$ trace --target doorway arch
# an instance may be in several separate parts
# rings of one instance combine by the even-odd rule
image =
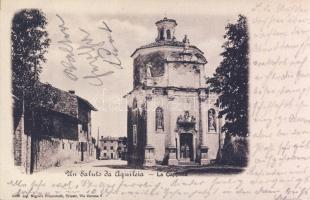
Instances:
[[[180,136],[180,144],[179,148],[180,154],[180,160],[185,162],[189,162],[194,160],[194,145],[193,134],[186,132],[181,132],[179,138]]]

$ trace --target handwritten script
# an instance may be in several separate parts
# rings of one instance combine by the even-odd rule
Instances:
[[[79,27],[77,32],[73,33],[75,37],[77,35],[81,37],[78,41],[74,42],[70,33],[70,29],[63,18],[57,14],[56,16],[60,22],[58,26],[59,30],[62,35],[61,39],[57,41],[58,49],[65,53],[63,60],[59,63],[64,67],[63,71],[66,77],[76,82],[79,78],[77,73],[81,67],[78,61],[81,59],[85,59],[88,66],[82,66],[88,69],[88,74],[82,76],[82,78],[87,80],[91,85],[98,86],[102,86],[103,84],[102,78],[113,73],[115,69],[123,69],[122,64],[119,58],[119,53],[118,49],[114,46],[114,40],[112,37],[112,31],[105,21],[102,21],[101,25],[97,27],[98,32],[94,33],[101,35],[103,40],[97,41],[93,38],[91,33],[86,30],[86,29]],[[111,70],[110,66],[114,67]]]
[[[251,47],[251,70],[252,90],[250,99],[252,103],[251,112],[251,133],[252,151],[251,155],[252,163],[246,173],[254,179],[249,182],[254,183],[260,183],[260,187],[266,194],[263,199],[288,200],[305,200],[310,198],[309,170],[310,154],[310,114],[310,106],[309,102],[310,96],[310,86],[309,82],[310,74],[309,62],[310,48],[310,20],[308,7],[299,2],[285,1],[281,1],[277,3],[274,1],[259,1],[251,10],[253,15],[251,18],[250,27],[252,40]]]

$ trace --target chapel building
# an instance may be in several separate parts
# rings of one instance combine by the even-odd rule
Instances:
[[[175,30],[178,23],[173,19],[165,18],[155,23],[158,33],[157,37],[153,43],[137,48],[131,56],[133,59],[133,90],[126,95],[128,106],[127,126],[128,148],[128,164],[136,166],[139,165],[152,166],[156,164],[161,164],[176,165],[189,163],[198,163],[202,165],[208,164],[217,157],[223,138],[220,132],[221,128],[221,121],[218,117],[219,108],[215,104],[217,100],[217,96],[208,92],[206,81],[205,66],[207,62],[203,52],[195,46],[190,44],[189,39],[186,35],[182,41],[178,41],[175,36]]]

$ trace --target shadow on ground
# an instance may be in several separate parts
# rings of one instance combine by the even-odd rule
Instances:
[[[145,168],[141,167],[134,167],[126,165],[95,165],[92,167],[105,167],[113,169],[139,169],[143,170]]]
[[[212,174],[226,174],[224,175],[233,174],[237,174],[241,173],[246,169],[242,167],[230,166],[218,166],[214,165],[202,166],[198,165],[194,166],[170,166],[158,165],[150,167],[140,167],[138,166],[134,167],[126,165],[96,165],[93,167],[105,167],[113,169],[131,169],[150,170],[155,171],[168,172],[171,174],[186,176],[189,175]]]

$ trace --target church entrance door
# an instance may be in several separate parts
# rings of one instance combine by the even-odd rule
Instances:
[[[190,133],[181,133],[180,136],[180,161],[183,162],[188,162],[193,161],[193,135]]]

